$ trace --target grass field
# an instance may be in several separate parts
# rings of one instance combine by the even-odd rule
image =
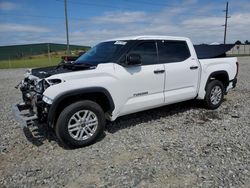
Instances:
[[[65,51],[67,47],[68,46],[64,44],[46,43],[37,43],[39,44],[34,44],[16,45],[4,46],[0,46],[0,60],[4,60],[21,58],[26,57],[44,54],[46,54],[48,53],[48,49],[51,53],[59,53]],[[91,47],[85,46],[73,45],[69,45],[70,51],[85,51],[89,49]]]
[[[0,61],[0,69],[18,68],[24,68],[41,67],[57,65],[60,62],[61,58],[59,57],[51,57],[50,61],[48,58],[49,57],[36,57],[38,58],[26,59],[10,60],[11,61],[5,60]]]

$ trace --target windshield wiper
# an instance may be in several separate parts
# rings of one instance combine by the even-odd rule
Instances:
[[[66,63],[63,59],[56,67],[55,69],[57,69],[65,65],[67,62]]]
[[[65,63],[61,65],[64,67],[62,68],[66,68],[72,70],[77,70],[90,68],[94,68],[95,66],[88,64],[83,63],[85,64],[79,64],[69,63]]]
[[[75,63],[72,63],[61,61],[56,67],[55,69],[57,69],[61,67],[64,68],[72,70],[76,70],[90,68],[95,68],[96,66],[97,65],[93,65],[88,63],[83,63],[79,64],[74,62]]]

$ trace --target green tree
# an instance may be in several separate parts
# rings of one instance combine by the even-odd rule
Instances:
[[[238,45],[242,44],[240,40],[238,40],[234,43]]]

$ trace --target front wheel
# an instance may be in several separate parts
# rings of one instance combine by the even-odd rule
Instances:
[[[87,146],[95,142],[99,135],[103,132],[103,128],[105,124],[105,118],[104,113],[101,107],[95,102],[86,100],[87,101],[82,101],[76,102],[70,105],[63,110],[59,116],[56,126],[56,134],[60,141],[65,145],[71,148]]]
[[[218,108],[221,104],[223,100],[224,94],[225,89],[224,86],[221,81],[215,80],[214,80],[209,83],[208,84],[206,90],[205,103],[206,107],[209,109],[214,109]]]

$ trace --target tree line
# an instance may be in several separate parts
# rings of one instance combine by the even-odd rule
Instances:
[[[239,40],[238,40],[234,43],[238,45],[242,44],[250,44],[250,42],[247,40],[243,43]]]

